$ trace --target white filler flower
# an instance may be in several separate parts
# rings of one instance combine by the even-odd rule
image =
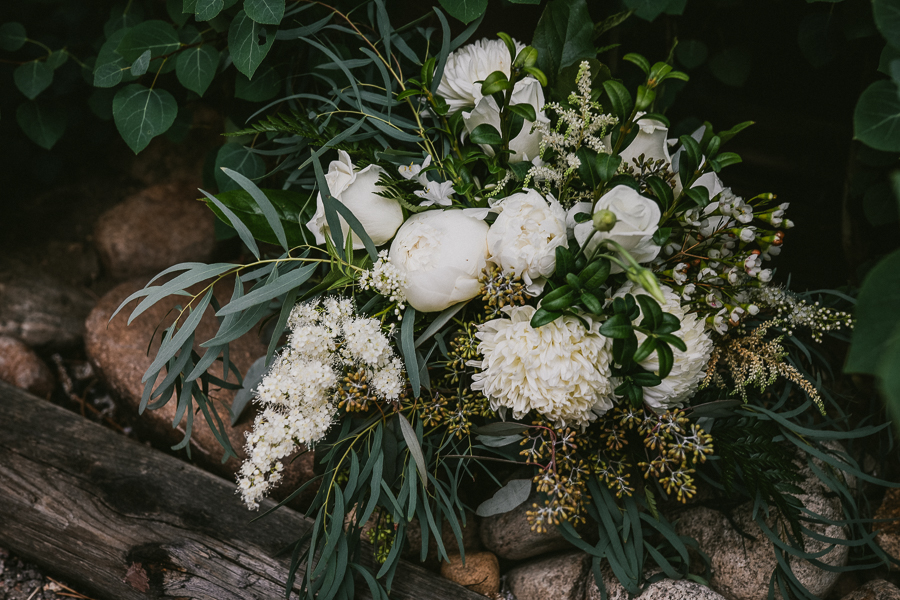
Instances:
[[[672,334],[683,340],[687,348],[684,353],[673,346],[674,363],[670,374],[657,386],[643,388],[645,401],[654,411],[663,412],[675,407],[681,407],[695,393],[698,384],[705,376],[705,372],[713,347],[712,339],[705,330],[705,321],[698,319],[695,313],[686,314],[679,297],[672,289],[666,286],[661,286],[666,302],[661,306],[662,310],[676,316],[681,323],[681,328]],[[629,281],[613,295],[622,298],[625,294],[640,295],[647,295],[646,291]],[[660,366],[656,352],[638,364],[652,372],[657,372]],[[646,338],[642,333],[636,333],[639,345]],[[641,316],[634,322],[640,322]]]
[[[561,427],[568,426],[583,427],[613,407],[610,376],[611,346],[609,339],[599,333],[599,324],[586,319],[591,326],[588,331],[576,317],[564,316],[539,328],[532,328],[530,321],[536,309],[530,306],[508,307],[502,309],[508,318],[493,319],[480,326],[476,337],[481,341],[477,349],[483,358],[468,364],[481,370],[473,378],[472,389],[481,391],[490,401],[493,410],[512,409],[514,418],[521,419],[532,409]]]
[[[492,72],[501,71],[509,78],[511,71],[511,57],[506,45],[502,40],[485,38],[463,47],[449,54],[437,93],[447,101],[451,114],[465,108],[472,108],[482,99],[481,83],[475,83],[485,80]],[[525,47],[522,43],[514,41],[517,53]]]
[[[456,303],[474,298],[480,291],[481,285],[479,279],[486,265],[488,225],[483,220],[468,215],[462,210],[426,211],[412,216],[400,228],[390,247],[389,260],[404,280],[402,291],[408,304],[420,312],[434,312],[441,311]]]
[[[346,206],[358,220],[375,245],[379,246],[389,241],[403,222],[402,208],[396,200],[383,197],[377,194],[382,188],[376,184],[384,170],[376,165],[371,165],[360,171],[355,171],[349,155],[345,151],[339,150],[339,160],[331,162],[325,177],[331,195]],[[325,236],[330,232],[325,213],[322,196],[320,192],[317,197],[317,210],[306,226],[314,235],[317,244],[325,244]],[[364,245],[359,237],[354,232],[352,236],[354,249],[363,249]],[[339,217],[345,241],[350,226],[344,221],[343,217]]]
[[[555,271],[555,248],[567,244],[566,221],[565,212],[557,200],[550,195],[546,201],[538,191],[528,190],[523,193],[514,194],[496,203],[493,208],[499,215],[488,231],[487,241],[490,261],[500,266],[504,272],[513,272],[526,283],[526,291],[533,296],[539,295],[543,288],[546,278]]]

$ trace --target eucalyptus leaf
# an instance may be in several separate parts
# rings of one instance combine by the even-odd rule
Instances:
[[[468,23],[482,16],[485,12],[488,4],[488,0],[440,0],[441,6],[451,15],[464,23]]]
[[[242,414],[254,396],[256,388],[261,381],[266,372],[266,356],[262,356],[253,362],[244,376],[242,389],[236,391],[232,404],[231,411],[231,423],[233,427],[239,420]]]
[[[119,62],[110,62],[102,65],[94,71],[93,78],[93,83],[94,87],[103,88],[110,88],[116,86],[122,81],[125,68],[121,66]]]
[[[252,180],[261,178],[265,173],[265,164],[262,158],[246,147],[235,143],[226,143],[217,151],[215,162],[215,180],[221,192],[241,189],[237,183],[221,170],[227,168],[237,172]]]
[[[151,20],[140,23],[129,29],[122,39],[117,49],[118,53],[130,64],[139,58],[144,53],[149,50],[152,57],[164,56],[174,52],[181,46],[177,33],[171,24],[158,20]]]
[[[397,413],[397,417],[400,424],[401,431],[408,448],[414,460],[420,476],[422,479],[423,485],[427,484],[428,479],[426,466],[418,438],[410,423],[402,413]]]
[[[27,39],[26,31],[23,25],[17,22],[7,22],[0,26],[0,49],[10,52],[18,50],[26,43]]]
[[[477,515],[482,518],[509,512],[525,502],[531,494],[532,482],[530,479],[514,479],[509,482],[499,490],[488,500],[479,505],[476,511]]]
[[[209,21],[217,17],[224,7],[224,0],[196,0],[194,10],[196,20],[200,22]]]
[[[147,50],[134,61],[130,69],[131,76],[140,76],[147,72],[149,66],[151,55],[151,50]]]
[[[893,81],[881,80],[873,83],[864,90],[857,103],[854,113],[854,138],[877,150],[893,152],[900,152],[900,99],[897,86]]]
[[[247,15],[255,22],[266,25],[276,25],[280,24],[283,18],[285,10],[285,0],[244,0],[243,7]]]
[[[44,62],[40,61],[31,61],[17,67],[12,75],[16,86],[30,101],[35,98],[53,82],[53,69]]]

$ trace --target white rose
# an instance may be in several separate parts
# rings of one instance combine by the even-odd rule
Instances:
[[[639,127],[639,132],[630,145],[619,152],[624,164],[634,166],[633,159],[643,154],[645,161],[654,161],[662,159],[667,163],[672,163],[668,148],[667,137],[668,129],[662,122],[651,119],[643,119],[636,122]]]
[[[486,265],[488,225],[481,220],[467,215],[460,209],[419,213],[409,218],[400,228],[390,247],[390,262],[405,276],[406,284],[403,289],[409,305],[421,312],[435,312],[443,310],[456,303],[474,298],[480,291],[481,287],[479,280]]]
[[[331,195],[346,206],[358,220],[376,246],[387,243],[394,235],[403,222],[402,208],[396,200],[382,197],[377,194],[382,188],[376,184],[384,170],[376,165],[371,165],[360,171],[355,172],[349,154],[341,150],[339,154],[339,160],[331,162],[325,177]],[[330,233],[325,214],[323,199],[321,193],[317,197],[317,210],[306,226],[314,235],[317,244],[325,244],[325,235]],[[352,233],[353,249],[361,249],[365,246],[357,235]],[[345,240],[350,228],[344,219],[339,216],[342,232]]]
[[[598,232],[592,236],[593,224],[591,220],[574,225],[574,235],[579,244],[583,245],[591,236],[586,252],[589,256],[602,240],[610,239],[618,243],[639,263],[646,263],[656,258],[661,248],[651,240],[658,227],[661,216],[660,208],[656,202],[643,196],[628,186],[618,185],[602,196],[597,202],[594,210],[607,209],[614,213],[617,219],[615,226],[608,232]],[[583,202],[575,205],[569,212],[569,222],[573,222],[574,214],[578,212],[586,212],[590,210],[590,203]],[[613,263],[611,272],[621,272],[622,268]]]
[[[540,133],[532,130],[533,121],[525,121],[521,130],[510,142],[510,150],[514,153],[509,157],[510,162],[532,161],[539,156],[542,137]],[[550,123],[542,109],[545,103],[544,94],[539,82],[535,79],[529,77],[517,82],[511,96],[510,105],[521,104],[529,104],[534,108],[538,122]],[[499,133],[501,124],[499,107],[493,97],[489,96],[481,99],[474,110],[468,113],[463,113],[464,123],[469,135],[480,125],[486,123],[492,125]],[[493,156],[494,152],[490,145],[482,144],[480,146],[489,156]]]
[[[486,38],[463,47],[449,54],[437,93],[446,100],[450,108],[450,115],[462,109],[474,107],[482,98],[480,81],[485,80],[492,72],[501,71],[509,78],[511,71],[511,57],[505,42],[499,39],[490,40]],[[514,41],[517,53],[525,47],[521,42]]]
[[[501,200],[493,208],[500,213],[488,232],[487,242],[490,261],[500,266],[504,272],[512,271],[524,280],[527,292],[534,296],[539,295],[545,285],[545,279],[555,271],[555,247],[566,245],[566,214],[557,200],[551,196],[546,200],[536,191],[528,190],[524,193],[518,193]]]

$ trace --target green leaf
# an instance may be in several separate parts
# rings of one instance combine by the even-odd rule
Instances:
[[[177,33],[171,24],[158,20],[151,20],[139,24],[129,29],[118,46],[117,51],[125,60],[128,64],[132,63],[149,49],[152,57],[167,55],[179,49],[180,45]]]
[[[507,89],[512,85],[503,71],[498,70],[491,73],[484,79],[481,85],[481,92],[484,97],[489,96],[497,92],[503,91]]]
[[[134,61],[130,69],[131,75],[136,76],[143,75],[148,69],[151,56],[150,50],[146,50],[143,54]]]
[[[632,99],[627,89],[620,82],[612,80],[606,80],[602,85],[608,96],[614,113],[622,123],[630,117],[633,106]]]
[[[194,92],[202,97],[208,88],[215,76],[219,61],[219,53],[211,44],[204,44],[198,47],[188,48],[179,53],[176,64],[176,76],[178,80],[185,88]]]
[[[561,69],[581,60],[593,58],[597,55],[592,42],[593,21],[589,13],[586,0],[550,0],[537,25],[532,45],[538,50],[538,67],[554,81]]]
[[[582,182],[589,188],[593,189],[602,185],[603,180],[599,172],[598,164],[601,158],[595,152],[586,146],[583,146],[575,153],[580,162],[578,169],[578,175]]]
[[[622,58],[625,60],[631,62],[639,67],[645,74],[649,75],[651,66],[648,60],[643,56],[639,54],[635,53],[628,53]]]
[[[888,80],[881,80],[873,83],[864,90],[857,103],[854,113],[854,138],[877,150],[893,152],[900,152],[900,101],[896,84]]]
[[[891,46],[900,49],[900,0],[872,0],[872,7],[873,15],[876,26],[879,31]]]
[[[32,61],[19,66],[15,70],[13,76],[16,86],[30,101],[35,98],[52,83],[53,77],[53,69],[44,62]]]
[[[223,172],[221,168],[228,168],[239,173],[252,180],[261,178],[266,172],[264,161],[261,157],[240,144],[232,143],[226,143],[218,150],[215,161],[215,179],[221,193],[223,192],[240,189],[240,186],[236,183]]]
[[[693,69],[698,67],[705,63],[708,57],[708,48],[705,43],[699,40],[681,40],[675,50],[675,55],[679,62],[687,69]]]
[[[483,123],[475,128],[470,135],[471,142],[478,144],[497,145],[502,144],[502,138],[497,130],[491,125],[487,123]]]
[[[423,486],[427,485],[428,479],[426,466],[422,452],[417,436],[410,423],[402,413],[398,412],[397,416],[404,439],[414,460],[420,476],[422,478]]]
[[[551,311],[544,308],[538,308],[530,320],[530,326],[533,328],[538,328],[553,321],[563,315],[562,313],[557,311]]]
[[[17,22],[8,22],[0,26],[0,49],[11,52],[20,49],[26,43],[27,39],[26,31],[23,25]]]
[[[504,422],[495,422],[482,426],[476,428],[474,433],[481,436],[486,436],[503,437],[516,434],[520,434],[530,429],[529,425],[508,421]]]
[[[197,21],[203,22],[212,20],[224,9],[224,0],[197,0],[195,7],[195,17]]]
[[[179,27],[183,27],[186,23],[190,15],[182,11],[183,5],[182,0],[166,0],[166,8],[167,14],[172,22],[176,24]]]
[[[656,350],[659,363],[659,368],[658,373],[660,378],[664,379],[669,375],[674,364],[674,359],[673,352],[669,346],[669,345],[661,340],[658,340]]]
[[[713,57],[709,62],[710,69],[716,78],[726,85],[737,87],[743,86],[749,76],[752,65],[752,53],[745,48],[741,47],[733,47],[724,50]]]
[[[450,15],[467,24],[482,16],[485,12],[488,4],[488,0],[440,0],[440,4]]]
[[[272,67],[268,67],[259,73],[252,81],[242,74],[238,73],[235,80],[235,97],[252,102],[263,102],[271,99],[277,95],[281,89],[281,80],[276,70]]]
[[[648,21],[652,21],[666,10],[672,0],[625,0],[625,4],[627,8],[634,10],[634,14],[643,19]]]
[[[285,8],[285,0],[244,0],[243,8],[247,15],[254,21],[261,24],[270,25],[279,25],[284,16]]]
[[[489,499],[479,505],[476,510],[476,514],[482,518],[509,512],[525,502],[531,494],[532,482],[530,479],[513,479],[500,489]]]
[[[601,334],[614,339],[624,339],[629,337],[633,331],[631,322],[622,314],[616,314],[611,317],[601,325],[600,330]]]
[[[413,394],[417,399],[420,395],[421,389],[421,384],[419,374],[419,367],[417,359],[414,341],[414,327],[416,311],[413,307],[407,306],[404,315],[404,319],[401,325],[401,333],[400,338],[403,357]]]
[[[66,127],[66,112],[58,107],[48,107],[29,102],[21,104],[16,111],[16,119],[20,127],[31,140],[41,147],[48,150],[52,148],[62,135]]]
[[[852,335],[852,341],[844,372],[875,374],[880,360],[891,340],[892,335],[900,323],[900,312],[897,308],[900,304],[900,250],[895,250],[869,271],[860,290],[855,311],[856,321]]]
[[[252,80],[253,75],[269,51],[275,39],[275,31],[268,29],[254,21],[242,10],[235,16],[228,30],[228,40],[229,50],[235,65],[238,70]]]
[[[878,361],[876,368],[876,372],[885,401],[895,418],[900,415],[900,323],[895,328],[883,347],[883,352]]]
[[[619,155],[612,155],[601,153],[597,155],[596,161],[597,169],[599,176],[603,182],[608,182],[616,175],[622,160]]]
[[[113,115],[116,126],[121,136],[136,155],[145,148],[153,138],[165,132],[172,124],[177,116],[178,108],[176,102],[170,93],[164,90],[150,89],[138,84],[131,84],[118,91],[113,101]]]
[[[296,247],[307,243],[310,234],[302,224],[308,220],[309,215],[304,212],[310,199],[309,195],[287,190],[261,189],[273,206],[284,230],[289,247]],[[248,229],[254,238],[264,242],[277,245],[278,239],[255,200],[244,189],[236,189],[218,194],[214,197],[230,210]],[[207,204],[222,221],[230,224],[230,219],[208,199]]]
[[[520,116],[526,121],[533,122],[537,119],[534,107],[530,104],[526,104],[522,103],[508,106],[511,112]]]
[[[118,61],[101,65],[94,73],[93,82],[94,87],[103,88],[110,88],[115,86],[122,81],[123,75],[125,69],[121,67]]]
[[[51,69],[55,70],[57,69],[66,63],[69,57],[69,53],[63,49],[52,52],[46,59],[46,63]]]

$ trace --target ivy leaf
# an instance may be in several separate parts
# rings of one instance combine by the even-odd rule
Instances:
[[[151,56],[156,57],[169,54],[177,50],[180,46],[177,33],[171,24],[158,20],[151,20],[139,24],[129,29],[116,50],[128,63],[132,63],[148,50],[151,52]]]
[[[178,108],[176,102],[170,93],[164,90],[150,89],[138,84],[131,84],[119,90],[113,101],[113,117],[118,131],[130,148],[137,154],[147,146],[152,138],[164,133],[172,124],[177,116]]]
[[[223,167],[239,173],[252,180],[262,177],[265,173],[265,163],[260,156],[251,152],[248,148],[236,143],[227,143],[222,146],[217,153],[215,163],[215,180],[221,192],[240,189],[239,185],[230,178],[222,171]]]
[[[888,80],[881,80],[873,83],[864,90],[857,103],[854,113],[854,138],[875,149],[892,152],[900,152],[900,101],[896,84]]]
[[[133,76],[139,76],[145,74],[148,68],[151,56],[150,50],[146,50],[139,58],[135,60],[131,67],[130,71]]]
[[[31,61],[16,68],[13,75],[16,86],[30,101],[35,98],[52,83],[53,77],[53,69],[44,62]]]
[[[26,135],[39,146],[47,150],[51,149],[60,138],[65,130],[67,121],[66,112],[58,107],[49,107],[30,102],[21,104],[16,111],[16,119],[19,125]]]
[[[271,48],[275,38],[275,31],[269,31],[254,21],[242,10],[236,15],[229,28],[228,35],[229,50],[235,65],[238,70],[252,80],[254,73]]]
[[[531,491],[532,483],[531,479],[515,479],[508,482],[505,486],[501,488],[489,499],[478,506],[476,513],[479,517],[487,517],[508,512],[514,509],[526,501],[530,495]]]
[[[596,51],[592,43],[593,23],[589,13],[586,0],[552,0],[545,9],[536,28],[532,45],[538,50],[538,68],[554,80],[561,69],[583,59],[590,59],[596,57]]]
[[[278,25],[283,18],[285,10],[285,0],[244,0],[243,8],[247,15],[254,21],[260,24],[274,25]]]
[[[21,48],[27,40],[26,30],[22,24],[17,22],[8,22],[0,26],[0,49],[7,51],[15,51]]]
[[[281,88],[281,81],[274,67],[268,67],[258,74],[252,81],[242,74],[238,73],[235,79],[235,97],[241,99],[253,102],[261,102],[269,100],[276,96]]]
[[[219,61],[219,52],[208,43],[197,47],[187,49],[179,53],[176,64],[176,77],[185,88],[194,92],[202,97],[214,78]]]
[[[197,21],[209,21],[216,17],[224,8],[224,0],[197,0],[195,7],[195,17]]]
[[[467,24],[483,15],[485,12],[488,4],[488,0],[440,0],[441,5],[450,15]]]

